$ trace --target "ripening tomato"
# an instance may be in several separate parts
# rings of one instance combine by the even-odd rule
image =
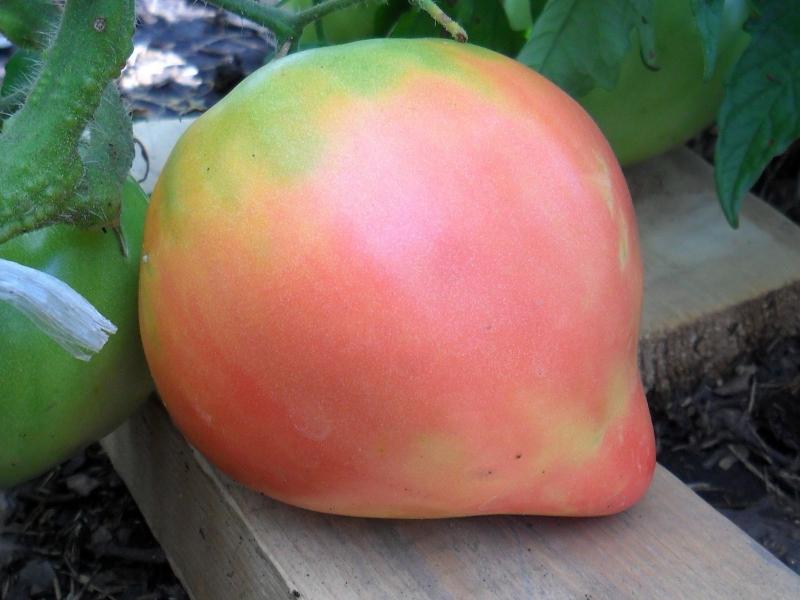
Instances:
[[[329,513],[389,517],[431,517],[500,513],[596,515],[624,510],[643,495],[654,470],[654,435],[635,360],[642,293],[642,268],[632,205],[622,173],[607,142],[588,115],[557,87],[521,64],[491,51],[446,40],[368,40],[299,53],[261,68],[201,118],[181,137],[158,181],[147,215],[140,282],[140,320],[146,355],[161,396],[174,421],[196,447],[231,477],[285,502]]]

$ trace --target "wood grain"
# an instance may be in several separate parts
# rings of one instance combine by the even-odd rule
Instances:
[[[570,519],[501,516],[423,521],[375,520],[330,516],[294,508],[249,491],[228,480],[185,444],[160,405],[154,402],[104,441],[105,448],[128,485],[177,572],[196,600],[284,598],[297,597],[315,599],[462,599],[466,598],[615,599],[800,599],[800,579],[660,466],[645,499],[626,513],[606,518]]]
[[[780,336],[800,334],[800,229],[767,204],[751,196],[744,201],[740,229],[734,230],[728,226],[717,203],[710,166],[698,156],[685,149],[681,149],[627,171],[626,175],[635,205],[645,268],[645,294],[640,359],[645,387],[664,393],[685,391],[693,387],[701,375],[717,377],[735,357]]]
[[[134,122],[134,136],[139,143],[136,147],[136,152],[131,171],[132,176],[136,178],[147,193],[151,193],[161,171],[175,143],[182,133],[195,121],[197,117],[187,117],[180,119],[169,119]]]
[[[329,516],[292,508],[247,490],[225,478],[187,445],[159,405],[154,402],[102,442],[178,573],[195,600],[283,598],[339,599],[356,598],[425,598],[662,599],[800,598],[800,579],[660,466],[645,500],[624,514],[596,519],[489,517],[427,521],[370,520]],[[627,172],[636,205],[646,271],[646,296],[640,357],[646,382],[665,387],[684,385],[704,369],[710,372],[763,336],[798,330],[797,303],[800,299],[800,231],[767,206],[753,198],[747,199],[739,232],[727,229],[714,200],[710,167],[687,151],[681,150]],[[153,172],[157,172],[184,124],[137,124],[136,134],[149,146]]]

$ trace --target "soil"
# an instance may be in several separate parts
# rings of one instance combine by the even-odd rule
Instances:
[[[188,596],[170,568],[163,551],[155,540],[127,489],[98,445],[93,445],[82,453],[41,477],[0,494],[0,600],[50,599],[185,600]]]
[[[733,365],[724,379],[716,381],[702,381],[692,395],[670,398],[649,398],[656,432],[658,461],[796,572],[800,574],[800,338],[776,340],[767,347],[742,358]]]
[[[800,338],[780,339],[734,362],[722,380],[700,382],[692,395],[670,398],[650,398],[658,443],[658,461],[795,571],[800,573]],[[95,445],[37,480],[0,493],[0,600],[49,598],[143,600],[181,599],[188,598],[129,494],[99,446]],[[122,79],[122,88],[135,116],[148,118],[204,111],[271,55],[274,45],[268,32],[198,3],[182,0],[140,0],[134,60]],[[771,164],[753,190],[800,224],[800,144],[796,144]],[[689,144],[710,161],[715,135],[711,128]],[[11,51],[0,43],[0,72]]]

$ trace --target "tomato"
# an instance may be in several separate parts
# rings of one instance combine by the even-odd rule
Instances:
[[[489,50],[444,40],[382,39],[306,51],[275,62],[253,74],[190,127],[175,147],[156,185],[146,220],[140,283],[140,323],[147,358],[165,406],[188,440],[231,477],[285,502],[329,513],[387,517],[431,517],[501,513],[595,515],[624,510],[644,494],[654,470],[654,435],[638,372],[636,351],[642,295],[642,268],[633,208],[623,175],[604,137],[584,111],[553,84],[517,62]]]
[[[578,100],[596,121],[609,140],[620,162],[625,165],[642,161],[683,143],[713,122],[722,100],[724,78],[750,39],[741,29],[747,14],[747,0],[729,0],[725,2],[718,52],[718,62],[713,78],[708,81],[703,80],[703,53],[700,35],[696,28],[689,0],[657,0],[654,4],[654,23],[658,71],[651,71],[642,63],[638,41],[632,45],[624,59],[617,86],[609,91],[598,88]]]
[[[123,201],[122,228],[130,254],[122,256],[117,238],[112,232],[83,231],[65,226],[55,226],[26,234],[0,245],[0,257],[42,270],[63,280],[94,304],[97,309],[119,328],[104,348],[87,363],[73,358],[14,308],[0,302],[0,392],[0,487],[10,486],[40,474],[115,428],[145,400],[152,388],[139,340],[136,304],[141,237],[147,199],[137,184],[129,180],[125,187]]]

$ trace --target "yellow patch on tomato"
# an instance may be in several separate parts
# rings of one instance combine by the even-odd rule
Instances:
[[[618,254],[620,268],[624,270],[629,261],[629,242],[626,224],[620,219],[619,223]]]
[[[615,199],[612,180],[611,179],[609,166],[604,158],[599,152],[595,151],[594,155],[596,166],[592,179],[597,184],[597,188],[612,218],[615,218]]]
[[[615,193],[609,165],[603,156],[598,151],[594,151],[594,156],[596,164],[596,170],[592,179],[596,184],[599,191],[612,219],[616,222],[618,229],[618,239],[617,244],[620,269],[624,270],[628,263],[630,251],[627,229],[627,224],[623,214],[616,209]]]
[[[442,468],[449,469],[457,467],[464,460],[464,451],[461,443],[453,437],[440,433],[420,433],[412,443],[409,452],[409,462],[417,471],[429,469],[434,472],[440,473]]]

